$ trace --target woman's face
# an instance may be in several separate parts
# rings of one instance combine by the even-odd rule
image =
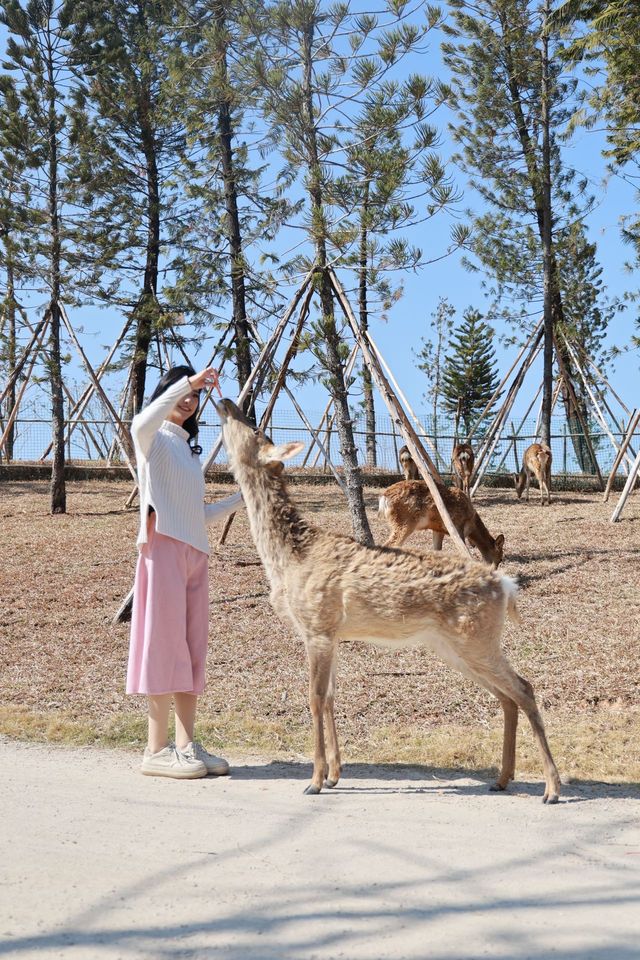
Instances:
[[[193,390],[183,399],[178,402],[167,419],[181,427],[187,419],[197,410],[199,403],[199,391]]]

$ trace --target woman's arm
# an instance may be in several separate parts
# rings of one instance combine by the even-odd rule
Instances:
[[[208,524],[224,519],[238,510],[238,508],[244,506],[244,502],[240,491],[235,494],[211,504],[205,504],[205,522]]]
[[[146,458],[148,455],[155,435],[168,415],[179,401],[188,395],[193,388],[188,377],[186,376],[169,387],[155,400],[142,410],[132,419],[131,432],[134,441]]]

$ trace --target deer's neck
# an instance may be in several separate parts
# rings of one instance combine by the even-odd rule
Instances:
[[[243,494],[252,535],[258,552],[270,580],[281,578],[285,566],[293,560],[304,558],[314,538],[314,529],[302,519],[287,493],[283,479],[272,475],[263,469],[254,469],[241,466],[233,470]]]

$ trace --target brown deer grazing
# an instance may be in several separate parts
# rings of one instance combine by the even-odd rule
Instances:
[[[407,446],[402,446],[398,453],[398,459],[406,480],[416,480],[420,478],[420,474]]]
[[[529,502],[530,483],[533,476],[537,479],[540,490],[540,501],[543,506],[546,494],[547,504],[551,502],[550,492],[551,476],[552,452],[548,445],[541,443],[534,443],[525,450],[522,468],[519,474],[513,474],[517,496],[519,500],[526,488],[526,498]]]
[[[463,491],[468,496],[470,496],[470,483],[473,472],[475,459],[473,449],[469,443],[457,443],[454,447],[452,457],[452,462],[454,470],[458,477]]]
[[[385,489],[379,500],[379,513],[387,520],[392,532],[384,545],[400,547],[415,530],[431,530],[434,548],[440,550],[447,531],[426,483],[421,481],[400,481]],[[468,496],[459,488],[448,488],[439,484],[438,488],[451,519],[462,539],[478,549],[485,562],[497,569],[503,558],[504,537],[501,533],[494,539],[485,526]]]
[[[518,708],[525,710],[542,756],[545,778],[544,802],[557,803],[561,783],[548,744],[531,685],[514,671],[502,650],[500,640],[506,616],[518,621],[515,581],[473,561],[436,554],[420,555],[388,548],[363,546],[349,537],[314,527],[300,516],[285,488],[282,461],[298,454],[304,445],[294,441],[273,447],[231,400],[220,400],[216,405],[222,422],[223,436],[231,468],[242,491],[252,534],[271,587],[270,601],[279,616],[289,621],[305,643],[309,665],[309,696],[314,736],[314,775],[305,793],[317,795],[325,784],[335,787],[342,770],[334,716],[336,653],[339,640],[359,640],[393,647],[428,646],[435,650],[444,660],[497,696],[504,712],[504,733],[501,770],[494,789],[504,790],[514,775]]]

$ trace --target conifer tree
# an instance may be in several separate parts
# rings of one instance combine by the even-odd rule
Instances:
[[[68,93],[70,51],[66,31],[66,19],[63,5],[52,0],[28,0],[24,5],[18,0],[2,0],[0,20],[8,29],[5,67],[11,71],[19,98],[22,121],[29,131],[27,176],[30,184],[30,222],[38,227],[32,246],[32,266],[36,286],[46,293],[49,328],[47,351],[48,380],[50,385],[53,432],[53,456],[49,507],[54,514],[66,512],[63,381],[62,376],[61,325],[62,290],[68,275],[64,269],[75,266],[78,258],[70,242],[70,225],[68,210],[71,194],[68,172],[70,157],[69,134],[74,112]]]
[[[488,212],[476,218],[475,251],[484,267],[514,290],[526,286],[542,301],[544,322],[544,355],[542,440],[550,439],[554,348],[556,361],[563,376],[562,396],[572,436],[579,439],[587,420],[586,410],[579,401],[574,384],[577,378],[568,354],[559,343],[557,332],[565,326],[559,247],[561,234],[585,216],[593,200],[585,194],[586,184],[564,161],[560,145],[574,106],[575,81],[562,75],[562,43],[557,31],[550,27],[550,0],[535,5],[525,0],[481,0],[473,5],[465,0],[450,0],[454,19],[445,29],[453,39],[443,46],[445,61],[453,72],[454,102],[460,118],[454,133],[462,148],[458,162],[472,175],[472,182],[488,205]]]
[[[13,375],[18,361],[18,345],[21,328],[18,311],[18,290],[32,277],[31,258],[37,216],[31,207],[30,191],[27,173],[30,163],[34,162],[32,133],[24,113],[24,105],[12,79],[6,75],[0,78],[0,270],[3,274],[0,328],[0,368],[6,375],[8,390],[0,416],[0,431],[4,432],[5,423],[11,421],[16,399],[16,379]],[[5,444],[7,459],[12,460],[16,428],[14,421],[9,427]]]
[[[169,298],[199,322],[210,324],[217,308],[225,310],[230,299],[235,340],[233,349],[239,390],[244,386],[252,367],[247,306],[250,302],[253,323],[270,304],[274,284],[268,271],[254,269],[252,263],[265,256],[265,242],[272,242],[282,219],[291,208],[286,200],[263,188],[264,161],[259,158],[259,142],[248,142],[258,97],[255,87],[246,81],[243,65],[260,41],[246,26],[248,0],[190,0],[181,5],[181,49],[174,55],[172,70],[175,86],[185,115],[187,151],[177,176],[186,198],[194,204],[193,213],[177,241],[180,249],[174,265],[179,277]],[[253,397],[250,393],[245,400],[245,412],[253,416]]]
[[[434,436],[437,431],[437,423],[443,384],[443,372],[445,364],[445,351],[450,339],[454,324],[455,309],[446,297],[440,297],[436,309],[432,315],[430,326],[433,332],[433,338],[421,338],[422,348],[416,355],[418,369],[424,372],[429,383],[423,397],[431,404]]]
[[[478,414],[484,408],[498,386],[497,365],[493,343],[494,331],[484,322],[482,314],[474,308],[468,308],[464,311],[461,324],[454,331],[451,342],[451,350],[447,355],[442,378],[442,391],[446,409],[455,413],[459,412],[467,436]]]
[[[385,311],[402,292],[398,282],[389,278],[423,265],[430,255],[442,255],[444,250],[432,251],[428,255],[409,241],[410,230],[418,222],[423,222],[460,199],[436,151],[439,142],[437,129],[428,121],[441,103],[443,94],[439,83],[421,75],[412,75],[402,83],[388,80],[367,91],[363,106],[354,118],[344,151],[346,172],[335,180],[331,190],[332,200],[344,214],[332,236],[346,263],[356,268],[360,328],[365,332],[369,325],[369,313],[376,300]],[[375,415],[371,375],[365,365],[362,372],[366,430],[367,464],[376,466]],[[456,224],[450,237],[449,252],[464,243],[468,237],[467,227]],[[437,11],[431,11],[420,40],[421,50],[430,29],[439,24]],[[352,46],[358,52],[366,37],[360,35],[353,38]]]
[[[103,265],[109,267],[107,283],[99,292],[106,302],[116,302],[133,312],[135,330],[131,346],[133,362],[130,390],[130,416],[143,405],[151,343],[172,322],[161,300],[160,275],[172,277],[173,233],[181,229],[185,213],[173,178],[185,146],[184,119],[170,79],[171,59],[177,43],[173,30],[177,6],[170,0],[68,0],[68,14],[79,88],[76,96],[85,121],[74,126],[82,203],[92,211],[84,229]]]

